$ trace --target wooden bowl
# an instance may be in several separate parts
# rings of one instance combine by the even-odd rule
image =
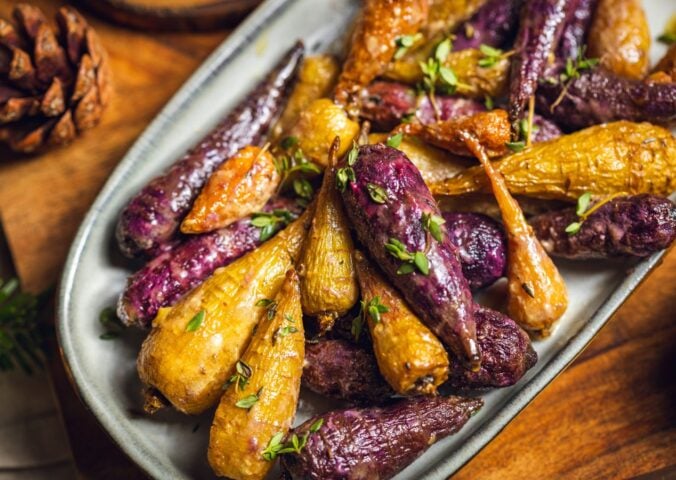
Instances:
[[[81,4],[105,18],[127,26],[145,30],[166,31],[182,31],[209,30],[231,25],[249,12],[258,4],[261,0],[78,0]]]

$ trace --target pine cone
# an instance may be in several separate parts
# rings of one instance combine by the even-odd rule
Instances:
[[[107,57],[94,30],[74,8],[66,6],[61,8],[56,15],[59,30],[52,29],[40,8],[26,4],[18,4],[13,11],[15,25],[0,18],[0,143],[6,142],[12,150],[27,153],[33,152],[47,145],[61,145],[72,141],[79,133],[96,125],[109,98],[110,88]]]

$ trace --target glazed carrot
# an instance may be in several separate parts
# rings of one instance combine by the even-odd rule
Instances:
[[[448,376],[449,366],[448,354],[439,340],[408,307],[399,293],[383,277],[361,252],[356,252],[355,261],[363,298],[362,315],[366,319],[373,343],[375,356],[381,373],[391,387],[399,394],[435,394],[438,386],[445,382]]]
[[[191,210],[181,224],[181,232],[189,234],[204,233],[225,227],[248,215],[260,210],[274,194],[282,177],[275,167],[274,159],[267,149],[253,146],[247,146],[238,151],[235,155],[221,165],[211,176],[195,201]]]
[[[238,480],[262,480],[274,464],[264,458],[264,451],[269,439],[276,435],[286,435],[295,415],[299,396],[304,354],[304,335],[298,278],[294,270],[290,268],[275,300],[275,308],[270,308],[266,319],[261,322],[244,354],[235,367],[216,411],[210,433],[208,456],[209,462],[216,475]]]
[[[510,194],[504,179],[496,170],[489,160],[485,150],[471,133],[463,132],[462,136],[468,147],[481,162],[489,179],[494,195],[499,206],[507,235],[508,247],[508,264],[507,268],[508,290],[508,314],[525,329],[543,336],[549,336],[554,323],[565,313],[568,303],[567,290],[562,277],[529,226],[518,204]]]
[[[354,306],[359,297],[359,288],[352,256],[354,247],[349,226],[339,193],[335,187],[336,181],[335,159],[340,143],[337,136],[329,154],[329,161],[317,199],[314,216],[299,261],[300,287],[303,311],[305,315],[316,317],[321,331],[323,332],[331,329],[336,318],[345,314]]]
[[[349,105],[358,98],[358,92],[384,71],[397,50],[396,40],[402,36],[413,35],[426,23],[428,12],[428,0],[365,0],[363,9],[352,38],[349,52],[335,90],[335,98],[338,104],[345,106]]]
[[[471,156],[472,154],[462,137],[460,132],[470,132],[486,149],[488,155],[492,157],[506,153],[506,144],[510,138],[510,127],[506,110],[493,110],[488,112],[482,112],[472,115],[425,125],[418,123],[402,124],[396,131],[419,137],[423,140],[457,155]]]

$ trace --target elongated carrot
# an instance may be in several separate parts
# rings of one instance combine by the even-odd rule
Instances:
[[[528,224],[521,209],[508,190],[505,180],[492,165],[484,149],[475,136],[467,132],[460,133],[468,147],[481,162],[489,179],[495,197],[500,209],[508,240],[508,264],[507,268],[508,288],[508,314],[524,328],[543,336],[549,336],[553,325],[566,311],[568,300],[566,285],[558,270],[537,239],[532,229]]]

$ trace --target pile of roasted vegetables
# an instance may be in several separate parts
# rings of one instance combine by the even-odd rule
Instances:
[[[676,118],[676,44],[651,71],[647,58],[650,36],[639,0],[365,0],[342,66],[329,56],[304,57],[303,46],[297,43],[264,80],[208,136],[137,194],[123,210],[115,233],[125,255],[151,259],[130,278],[119,300],[118,315],[124,323],[150,329],[138,357],[138,374],[145,387],[145,409],[150,413],[169,405],[185,414],[196,414],[216,406],[207,458],[216,474],[235,479],[262,479],[279,456],[286,476],[296,479],[383,479],[393,477],[439,439],[457,432],[483,404],[476,392],[513,385],[538,361],[530,338],[546,337],[565,313],[569,302],[566,286],[551,256],[573,259],[643,257],[669,246],[676,236],[676,206],[666,197],[676,190],[676,141],[668,127]],[[351,408],[321,414],[292,429],[301,385],[322,395],[347,401]],[[477,304],[472,294],[506,276],[502,311]]]

